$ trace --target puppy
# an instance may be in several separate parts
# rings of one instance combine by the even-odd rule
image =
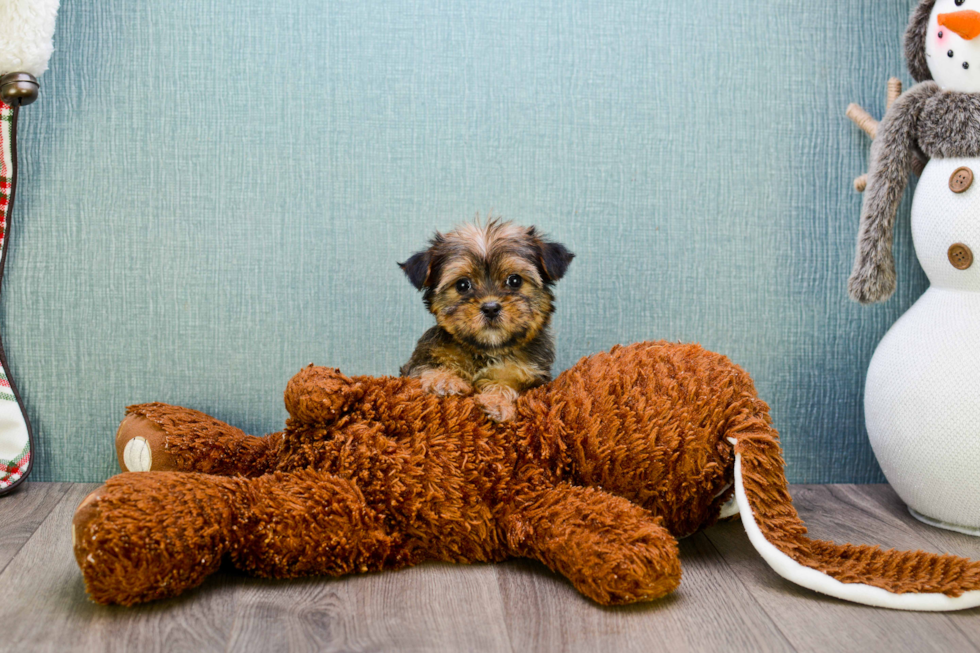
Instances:
[[[548,241],[533,227],[525,227],[493,219],[484,224],[466,224],[445,235],[436,233],[428,249],[417,253],[399,265],[415,288],[424,291],[423,301],[438,323],[421,337],[409,361],[400,370],[401,375],[420,379],[426,391],[440,395],[477,393],[476,400],[493,421],[506,421],[514,417],[516,397],[523,391],[550,381],[555,347],[548,327],[554,308],[553,284],[563,277],[574,255],[559,243]]]

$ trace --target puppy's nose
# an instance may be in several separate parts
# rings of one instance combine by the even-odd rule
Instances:
[[[493,301],[482,304],[480,310],[488,319],[493,319],[498,316],[502,308],[501,303],[494,301]]]

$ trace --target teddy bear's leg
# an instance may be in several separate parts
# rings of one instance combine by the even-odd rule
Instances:
[[[220,475],[259,476],[271,470],[281,437],[278,433],[263,438],[247,435],[241,430],[195,410],[159,403],[130,406],[116,434],[116,447],[119,464],[123,471],[192,471]]]
[[[339,575],[400,567],[420,561],[403,535],[386,528],[384,516],[368,504],[356,484],[328,473],[307,469],[289,473],[275,473],[250,481],[250,500],[239,541],[230,556],[235,566],[254,575],[280,578],[313,575]]]
[[[561,484],[556,487],[521,495],[519,506],[503,519],[509,546],[515,555],[537,559],[569,579],[581,593],[602,605],[621,604],[654,599],[673,591],[679,585],[681,573],[677,543],[667,530],[647,511],[626,500],[595,489]]]
[[[236,517],[238,498],[247,480],[171,472],[118,474],[88,495],[76,511],[72,524],[72,540],[75,555],[90,597],[98,603],[130,605],[173,596],[199,584],[217,568],[230,546],[237,524]]]
[[[170,472],[126,473],[113,477],[87,497],[77,509],[71,528],[74,552],[90,596],[98,603],[131,605],[174,596],[197,585],[217,569],[226,556],[240,569],[264,577],[293,577],[318,574],[337,575],[403,566],[418,561],[402,537],[386,532],[383,516],[372,509],[354,483],[323,472],[307,470],[289,474],[276,473],[253,479]]]

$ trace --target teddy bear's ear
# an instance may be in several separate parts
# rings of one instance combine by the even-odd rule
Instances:
[[[364,392],[363,385],[341,374],[339,370],[311,365],[298,372],[287,384],[284,398],[287,411],[291,417],[302,422],[324,424],[331,423],[350,408],[352,404],[361,398]]]

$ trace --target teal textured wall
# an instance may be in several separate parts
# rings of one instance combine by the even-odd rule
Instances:
[[[430,233],[488,211],[545,229],[579,255],[558,288],[558,370],[615,343],[651,339],[697,341],[732,358],[752,372],[784,438],[789,476],[795,482],[867,482],[883,480],[867,442],[861,406],[864,371],[878,339],[927,286],[912,252],[906,199],[898,225],[899,293],[883,306],[860,308],[845,297],[861,200],[850,181],[864,170],[869,142],[842,114],[851,100],[880,112],[888,76],[908,77],[900,56],[902,30],[913,2],[762,0],[751,2],[639,0],[532,2],[517,0],[311,2],[307,0],[67,0],[59,18],[54,57],[38,102],[22,112],[20,189],[3,292],[0,328],[38,439],[37,480],[97,481],[117,472],[111,438],[127,403],[159,400],[202,409],[258,434],[278,429],[285,416],[280,393],[291,374],[310,361],[361,374],[395,373],[431,319],[395,264],[421,247]]]

